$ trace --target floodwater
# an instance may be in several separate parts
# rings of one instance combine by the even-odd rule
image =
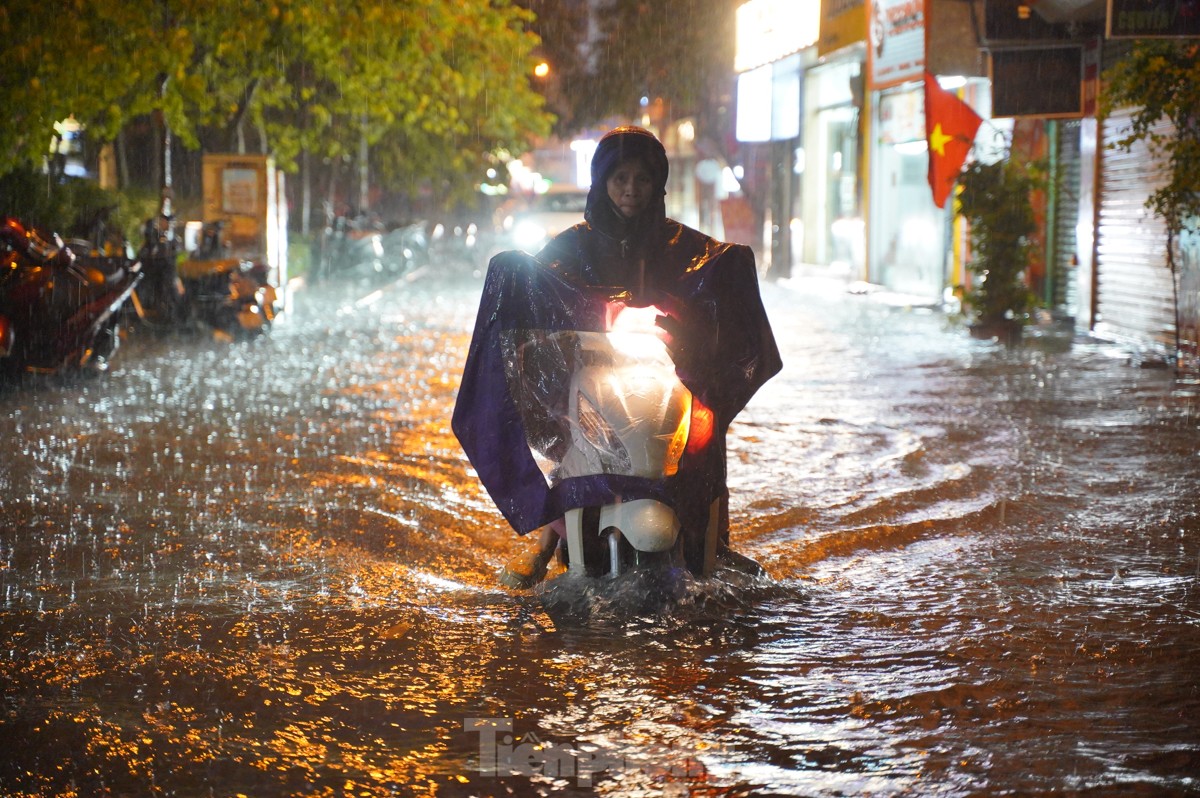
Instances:
[[[767,567],[769,581],[730,576],[671,586],[671,601],[653,602],[644,583],[584,584],[561,578],[535,594],[498,588],[496,570],[523,547],[490,504],[448,428],[480,283],[431,277],[371,291],[344,285],[306,289],[270,337],[242,345],[136,334],[102,383],[29,385],[0,397],[0,794],[29,796],[746,795],[858,796],[1183,795],[1200,793],[1200,405],[1197,386],[1166,370],[1138,369],[1105,345],[1038,333],[1014,350],[972,340],[942,316],[802,279],[763,287],[786,364],[733,425],[730,461],[734,544]]]

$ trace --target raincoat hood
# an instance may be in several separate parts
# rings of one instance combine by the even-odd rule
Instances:
[[[641,237],[648,231],[656,229],[666,218],[665,197],[669,166],[665,149],[659,140],[649,131],[635,126],[621,126],[610,131],[600,139],[591,163],[591,184],[584,217],[593,227],[620,241]],[[653,179],[652,201],[646,211],[631,219],[625,218],[609,197],[607,189],[607,179],[621,162],[634,158],[642,162]]]

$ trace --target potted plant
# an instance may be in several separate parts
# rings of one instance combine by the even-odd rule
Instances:
[[[956,212],[968,222],[971,253],[967,266],[974,279],[964,298],[968,307],[971,335],[981,338],[997,338],[1009,342],[1019,339],[1024,324],[1037,299],[1026,283],[1026,271],[1033,253],[1032,236],[1038,228],[1031,195],[1046,185],[1045,171],[1039,163],[1020,164],[1009,157],[990,163],[975,161],[966,166],[958,176],[960,190]]]

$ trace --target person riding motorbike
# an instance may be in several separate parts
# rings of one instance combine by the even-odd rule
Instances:
[[[555,236],[535,257],[537,263],[574,283],[625,292],[632,304],[659,307],[658,325],[666,331],[668,345],[680,380],[713,414],[713,439],[702,451],[685,454],[674,482],[677,512],[683,529],[706,529],[712,504],[694,497],[719,497],[719,559],[753,569],[757,565],[729,549],[728,496],[726,485],[725,434],[728,424],[760,386],[781,369],[781,360],[759,293],[753,252],[747,246],[723,243],[666,216],[665,199],[669,165],[664,146],[649,130],[625,125],[606,133],[599,142],[591,163],[591,181],[584,221]],[[539,527],[537,547],[508,563],[501,572],[502,584],[525,589],[543,579],[565,528],[560,518]],[[691,565],[697,554],[685,551]]]

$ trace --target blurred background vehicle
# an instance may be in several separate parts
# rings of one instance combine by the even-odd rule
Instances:
[[[529,198],[501,209],[500,227],[501,233],[498,249],[520,249],[535,255],[554,235],[584,220],[588,190],[572,186],[553,186],[546,193],[533,195]]]

